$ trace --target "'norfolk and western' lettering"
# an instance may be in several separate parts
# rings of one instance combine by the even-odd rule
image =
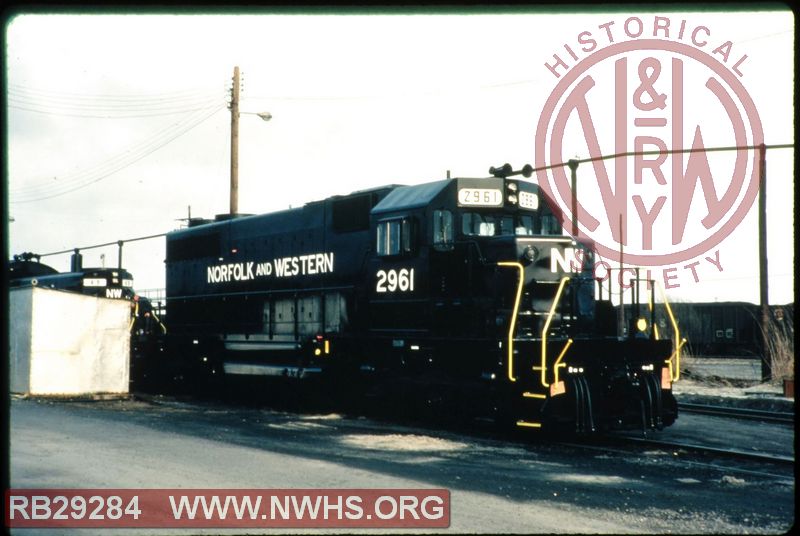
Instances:
[[[248,281],[264,277],[288,277],[323,274],[333,272],[334,268],[334,252],[327,252],[296,256],[277,258],[271,261],[259,262],[251,261],[221,264],[207,267],[207,283],[222,283],[234,281]]]

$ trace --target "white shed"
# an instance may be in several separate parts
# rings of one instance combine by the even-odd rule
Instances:
[[[131,317],[130,301],[124,300],[99,298],[63,291],[33,287],[10,289],[9,310],[9,372],[11,392],[35,395],[81,395],[103,393],[127,393],[129,388],[130,340],[129,325]]]

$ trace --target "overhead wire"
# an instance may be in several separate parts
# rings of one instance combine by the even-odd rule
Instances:
[[[208,88],[188,89],[168,92],[127,94],[115,93],[111,94],[107,93],[100,93],[88,94],[84,92],[71,92],[56,90],[37,88],[15,83],[10,83],[8,89],[18,92],[27,93],[58,99],[83,100],[104,100],[128,102],[142,102],[147,103],[156,100],[172,100],[181,99],[194,96],[216,93],[216,91],[210,92]]]
[[[299,96],[277,95],[253,95],[249,97],[252,99],[260,100],[283,101],[350,101],[369,100],[396,99],[400,97],[419,97],[423,98],[436,97],[450,97],[453,92],[449,89],[441,89],[443,90],[405,92],[378,94],[340,95],[313,95]],[[507,88],[538,83],[536,79],[529,79],[478,86],[467,88],[461,88],[458,90],[462,92],[471,91],[478,91]]]
[[[151,154],[210,118],[224,108],[224,104],[218,100],[212,103],[171,126],[162,130],[140,143],[92,167],[67,176],[62,179],[49,180],[35,184],[14,188],[9,191],[9,200],[11,204],[26,203],[44,200],[67,194],[86,187],[102,180]]]
[[[209,92],[208,90],[173,93],[163,93],[147,95],[101,95],[79,94],[42,90],[11,84],[7,90],[8,104],[9,108],[45,114],[95,118],[124,118],[147,117],[185,113],[199,110],[224,96],[219,91]]]

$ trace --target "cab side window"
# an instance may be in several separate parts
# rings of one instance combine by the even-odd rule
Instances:
[[[379,256],[388,256],[404,254],[412,252],[412,226],[411,221],[407,218],[396,218],[398,219],[385,220],[378,223],[376,237],[377,241],[376,246],[376,251]]]
[[[453,227],[453,218],[452,213],[448,210],[435,210],[433,213],[433,245],[436,250],[445,250],[452,249],[453,245],[454,232]]]

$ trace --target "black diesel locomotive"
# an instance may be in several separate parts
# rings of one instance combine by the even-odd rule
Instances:
[[[40,256],[32,253],[25,253],[14,256],[9,265],[9,284],[10,288],[35,286],[46,288],[75,292],[90,296],[118,299],[130,299],[134,298],[133,279],[129,272],[120,268],[106,268],[102,267],[84,268],[82,264],[82,256],[78,253],[72,254],[70,272],[59,272],[50,266],[40,262]]]
[[[447,179],[414,186],[388,186],[325,199],[294,209],[263,215],[191,220],[189,227],[167,234],[166,281],[169,345],[165,356],[214,375],[325,377],[355,385],[357,377],[380,387],[390,381],[425,387],[425,392],[453,395],[466,404],[478,404],[500,422],[510,418],[519,427],[597,431],[622,427],[662,428],[677,418],[677,406],[671,391],[675,357],[671,340],[658,340],[646,318],[639,319],[635,336],[619,338],[612,303],[596,299],[591,246],[561,234],[561,223],[537,185],[511,178],[518,172],[483,179]]]

